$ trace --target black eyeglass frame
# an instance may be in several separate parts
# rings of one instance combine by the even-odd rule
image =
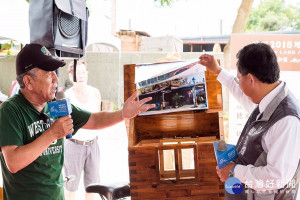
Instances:
[[[239,84],[239,79],[236,75],[236,77],[234,77],[234,81],[238,84]]]
[[[43,112],[41,112],[40,115],[41,119],[42,117],[43,123],[44,121],[43,127],[45,130],[45,131],[50,127],[52,123],[50,117]],[[50,125],[48,128],[48,123]]]

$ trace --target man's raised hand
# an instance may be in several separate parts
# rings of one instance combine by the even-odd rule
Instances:
[[[143,99],[139,101],[135,101],[135,99],[138,95],[138,91],[135,91],[125,102],[122,111],[122,115],[123,119],[129,119],[133,118],[137,115],[142,112],[144,112],[151,108],[155,107],[155,104],[144,104],[147,102],[153,99],[150,97]]]

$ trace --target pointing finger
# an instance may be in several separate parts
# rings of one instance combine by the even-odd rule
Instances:
[[[134,101],[134,100],[138,95],[138,91],[137,90],[126,100],[133,101]]]
[[[146,98],[145,98],[139,101],[140,105],[142,105],[147,102],[153,99],[151,98],[153,97],[148,97]]]
[[[140,112],[144,112],[151,108],[153,108],[157,105],[153,104],[146,104],[148,105],[143,105],[139,110]]]

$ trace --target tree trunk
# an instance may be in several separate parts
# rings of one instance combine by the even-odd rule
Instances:
[[[233,24],[232,34],[235,33],[240,33],[244,32],[246,25],[254,0],[242,0],[241,4],[239,8],[238,12],[234,25]],[[225,66],[223,66],[227,69],[230,69],[231,64],[230,59],[230,43],[231,39],[230,38],[227,44],[224,49],[224,62]]]
[[[238,13],[233,26],[232,33],[243,33],[251,10],[252,6],[254,0],[242,0],[241,4],[239,8]],[[224,49],[224,68],[228,70],[231,68],[231,62],[230,49],[231,37]],[[228,90],[225,90],[223,94],[224,95],[223,99],[223,103],[224,121],[228,122],[228,118],[224,116],[229,116],[229,94]],[[228,141],[229,131],[229,126],[228,128],[229,123],[225,123],[227,124],[224,124],[224,133],[225,141]]]

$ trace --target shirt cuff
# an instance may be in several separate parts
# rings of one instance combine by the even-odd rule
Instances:
[[[244,178],[245,180],[245,173],[247,169],[247,166],[242,166],[244,165],[237,164],[234,170],[234,177],[238,178],[243,184],[245,182]]]

